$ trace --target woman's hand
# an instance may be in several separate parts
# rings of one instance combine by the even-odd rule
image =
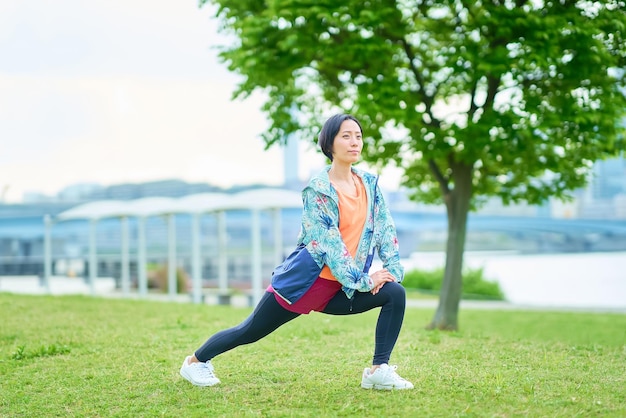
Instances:
[[[370,275],[370,276],[374,282],[374,286],[371,292],[373,295],[377,294],[384,284],[388,282],[396,281],[395,277],[386,269],[382,269],[377,271]]]

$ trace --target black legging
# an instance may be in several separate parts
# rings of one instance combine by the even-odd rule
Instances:
[[[369,292],[356,292],[352,300],[348,299],[341,290],[332,298],[322,312],[334,315],[347,315],[361,313],[377,307],[382,307],[377,322],[375,336],[375,349],[372,365],[380,365],[388,362],[398,337],[403,321],[406,301],[404,288],[396,282],[389,282],[384,285],[375,296]],[[216,333],[207,340],[195,353],[197,359],[204,362],[210,360],[216,356],[238,346],[255,342],[271,333],[282,325],[301,315],[284,309],[276,300],[273,293],[266,292],[251,315],[239,325]]]

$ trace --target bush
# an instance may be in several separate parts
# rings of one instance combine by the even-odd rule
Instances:
[[[148,287],[152,289],[157,289],[165,293],[168,292],[168,264],[162,264],[160,265],[151,265],[148,271]],[[176,275],[177,293],[185,293],[188,289],[189,278],[185,271],[180,268],[176,268]]]
[[[480,299],[503,300],[504,295],[497,282],[487,280],[483,276],[483,268],[477,269],[467,269],[462,273],[463,279],[462,299]],[[444,273],[444,268],[438,268],[434,270],[424,270],[416,269],[406,272],[402,283],[405,288],[430,293],[440,294]]]

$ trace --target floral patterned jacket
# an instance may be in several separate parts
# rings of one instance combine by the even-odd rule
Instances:
[[[366,220],[355,257],[351,256],[340,235],[339,224],[338,195],[330,183],[328,175],[329,165],[310,181],[302,193],[304,207],[301,228],[297,244],[303,244],[320,268],[324,265],[328,265],[332,273],[342,285],[342,289],[348,298],[352,297],[355,291],[366,292],[373,289],[373,281],[368,273],[375,249],[385,268],[400,282],[404,279],[404,270],[400,263],[398,242],[394,223],[377,183],[377,176],[353,167],[352,171],[361,179],[365,187],[368,203]]]

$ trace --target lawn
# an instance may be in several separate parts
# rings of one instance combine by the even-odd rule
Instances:
[[[342,318],[316,314],[300,317],[258,343],[238,348],[213,360],[221,385],[209,388],[195,388],[178,375],[179,364],[213,332],[237,324],[248,315],[251,309],[175,303],[68,296],[61,297],[0,294],[0,417],[101,416],[133,417],[256,416],[473,417],[626,417],[626,315],[615,314],[466,310],[460,313],[461,332],[449,333],[423,330],[433,315],[432,310],[408,308],[404,327],[392,358],[400,374],[415,384],[414,391],[369,391],[359,388],[361,371],[371,360],[376,311]]]

